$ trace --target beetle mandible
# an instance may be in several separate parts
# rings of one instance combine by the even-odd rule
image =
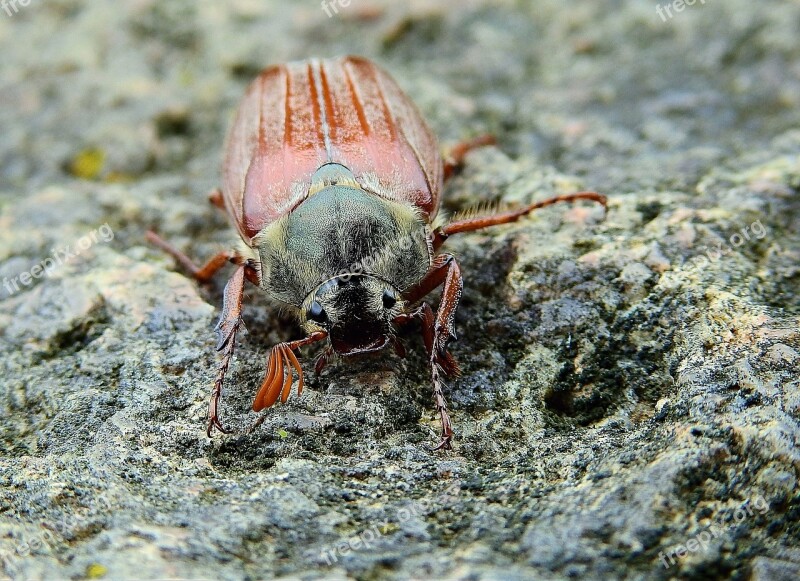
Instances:
[[[378,351],[392,345],[401,356],[405,351],[395,335],[398,328],[418,321],[426,350],[436,409],[441,421],[441,440],[436,449],[450,449],[453,432],[443,392],[443,377],[458,375],[458,364],[448,350],[448,342],[455,337],[454,318],[462,290],[462,273],[453,255],[436,252],[450,235],[516,221],[536,209],[559,202],[590,200],[606,206],[606,197],[592,191],[567,194],[492,215],[475,216],[435,225],[443,183],[460,165],[471,148],[494,143],[488,135],[457,145],[444,160],[435,137],[414,105],[388,74],[367,59],[351,56],[334,59],[296,62],[266,68],[248,87],[227,137],[222,189],[211,194],[211,202],[227,211],[244,244],[242,251],[221,252],[201,267],[153,232],[146,233],[149,240],[170,254],[199,281],[207,281],[228,261],[237,266],[225,288],[223,310],[216,330],[221,361],[211,394],[207,430],[209,437],[214,428],[227,433],[219,418],[220,394],[240,327],[245,280],[295,311],[307,337],[275,345],[270,352],[265,377],[252,406],[256,412],[288,399],[296,372],[299,396],[305,382],[295,349],[327,339],[327,346],[314,363],[317,376],[333,356],[350,356]],[[441,285],[444,290],[436,312],[423,298]]]

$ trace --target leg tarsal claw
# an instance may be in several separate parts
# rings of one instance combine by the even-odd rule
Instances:
[[[439,444],[434,450],[448,450],[452,449],[451,442],[453,435],[452,425],[443,391],[443,384],[439,376],[439,368],[432,358],[431,365],[431,376],[433,384],[434,400],[436,409],[439,414],[442,431],[442,438]]]
[[[233,431],[224,427],[221,423],[218,417],[212,417],[214,418],[209,418],[207,426],[207,433],[208,437],[211,437],[214,429],[216,429],[224,434],[229,434]]]
[[[452,441],[452,434],[446,435],[443,434],[440,442],[432,451],[447,450],[452,450],[451,439]]]

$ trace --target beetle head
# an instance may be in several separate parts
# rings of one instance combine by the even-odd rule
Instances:
[[[388,344],[393,333],[392,320],[402,313],[403,307],[399,293],[388,283],[373,276],[360,274],[358,275],[344,275],[326,281],[307,297],[301,310],[301,317],[308,333],[319,329],[327,331],[333,348],[339,355],[352,355],[380,350]]]

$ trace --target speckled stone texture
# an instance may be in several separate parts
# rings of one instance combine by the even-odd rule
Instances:
[[[705,0],[660,18],[653,1],[351,1],[317,2],[166,0],[21,0],[0,5],[0,526],[0,567],[10,579],[617,579],[795,579],[799,577],[800,303],[800,4],[788,1]],[[587,187],[610,195],[608,215],[589,204],[548,208],[515,225],[453,238],[446,246],[461,261],[466,283],[453,350],[464,372],[447,390],[457,434],[454,452],[431,452],[438,431],[419,337],[404,336],[410,353],[335,364],[301,396],[258,415],[249,410],[272,344],[301,336],[295,324],[254,289],[248,290],[239,348],[226,385],[222,414],[235,435],[205,437],[207,398],[216,365],[213,333],[225,278],[201,286],[177,271],[172,260],[143,242],[150,227],[199,260],[235,243],[235,232],[204,197],[219,182],[224,132],[246,84],[270,62],[360,53],[381,63],[412,96],[445,145],[488,131],[498,136],[498,146],[471,153],[464,171],[445,188],[446,213],[497,200],[519,203]],[[308,372],[316,349],[301,357]]]

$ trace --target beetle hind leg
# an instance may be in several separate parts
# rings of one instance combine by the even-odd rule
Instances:
[[[474,231],[493,226],[506,224],[514,222],[536,210],[558,203],[584,200],[599,203],[607,212],[607,197],[596,192],[586,191],[556,196],[515,209],[490,215],[472,217],[454,221],[437,228],[433,233],[433,249],[437,249],[452,235],[457,233]]]

